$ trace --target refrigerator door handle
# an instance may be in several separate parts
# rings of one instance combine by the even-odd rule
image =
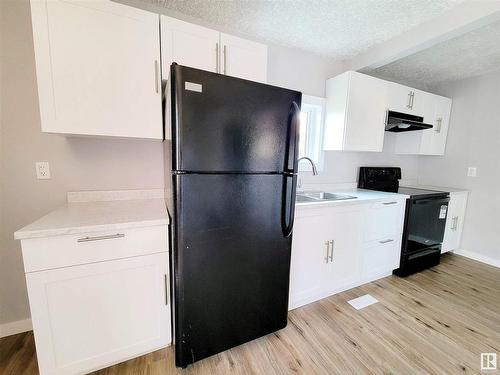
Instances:
[[[284,175],[283,177],[284,181],[283,186],[283,193],[282,218],[282,229],[284,237],[289,237],[292,232],[294,221],[294,216],[296,196],[296,183],[297,175]],[[291,180],[291,187],[289,184]]]
[[[297,159],[298,139],[300,112],[300,108],[298,104],[293,100],[289,113],[288,120],[288,129],[285,162],[285,172],[296,173],[297,169]]]

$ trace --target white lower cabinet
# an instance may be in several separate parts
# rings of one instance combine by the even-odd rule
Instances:
[[[328,294],[346,289],[350,287],[359,281],[360,277],[359,263],[362,227],[361,210],[358,206],[350,206],[346,208],[342,207],[336,207],[330,210],[327,216],[328,228],[328,232],[330,235],[330,254],[329,261],[327,265],[327,276],[324,284]]]
[[[387,238],[370,242],[363,247],[361,257],[361,272],[363,281],[368,282],[377,278],[386,276],[399,266],[401,247],[401,232],[392,236],[387,236]]]
[[[468,192],[464,191],[465,192],[450,192],[450,199],[447,216],[445,232],[442,247],[441,253],[443,253],[460,248],[464,221],[468,197]]]
[[[290,289],[290,307],[294,308],[308,303],[321,298],[324,293],[324,279],[326,275],[326,270],[325,266],[328,262],[329,258],[329,245],[330,237],[328,229],[330,224],[324,219],[327,212],[325,209],[313,209],[305,210],[295,218],[292,245]]]
[[[157,242],[156,251],[164,249],[160,252],[96,262],[90,262],[57,268],[52,268],[26,273],[26,278],[40,374],[84,374],[168,346],[171,341],[171,333],[167,243]],[[92,246],[115,248],[131,233],[127,230],[122,238],[114,239],[111,235],[104,241],[102,236],[95,241],[77,243],[83,250],[92,253]],[[26,262],[34,264],[27,259],[31,257],[30,252],[22,252]],[[54,237],[54,246],[58,245],[56,241],[66,236]],[[37,239],[23,240],[23,248],[29,242]],[[67,249],[76,256],[76,250]]]
[[[380,201],[370,204],[363,217],[364,221],[364,231],[363,238],[365,242],[368,242],[376,240],[385,240],[393,235],[393,234],[402,233],[403,227],[405,208],[406,203],[405,200],[397,199],[387,199],[389,200]]]
[[[334,206],[313,207],[304,206],[297,208],[293,234],[290,285],[290,299],[289,308],[292,309],[390,274],[399,266],[405,205],[404,197],[376,202]]]

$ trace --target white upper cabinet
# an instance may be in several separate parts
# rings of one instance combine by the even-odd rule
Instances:
[[[423,104],[419,111],[413,114],[424,117],[424,122],[433,126],[431,129],[407,132],[401,132],[396,135],[395,150],[396,154],[437,155],[444,155],[448,131],[452,100],[448,98],[428,93],[423,92],[418,96]]]
[[[221,66],[221,73],[232,76],[265,83],[267,80],[267,46],[227,34],[221,33],[220,37],[222,57]]]
[[[214,72],[218,72],[219,62],[219,32],[214,30],[172,18],[161,15],[162,75],[164,79],[168,79],[169,67],[174,62],[183,65]]]
[[[424,131],[423,138],[421,143],[420,154],[427,155],[444,155],[447,137],[452,103],[451,99],[441,96],[433,95],[434,103],[434,115],[432,118],[432,122],[433,128]]]
[[[162,129],[159,28],[158,15],[107,0],[88,1],[64,0],[31,0],[31,5],[34,45],[42,132],[162,139]]]
[[[267,82],[267,46],[251,41],[222,33],[218,31],[189,23],[161,15],[162,75],[164,79],[168,79],[169,66],[174,62],[183,65],[254,81]]]
[[[387,82],[383,80],[352,71],[349,71],[328,80],[326,84],[326,107],[324,149],[329,150],[364,151],[382,151],[383,145],[387,104]]]
[[[387,106],[393,111],[424,116],[420,113],[423,111],[425,98],[425,92],[409,87],[392,82],[388,82],[388,95]]]

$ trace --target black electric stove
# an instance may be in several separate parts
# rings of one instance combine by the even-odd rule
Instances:
[[[400,267],[392,272],[400,276],[405,276],[436,265],[440,263],[441,246],[444,235],[449,198],[449,192],[431,190],[399,186],[399,181],[401,177],[401,169],[397,167],[361,167],[358,182],[359,188],[404,194],[409,196],[406,203],[405,220],[403,232]]]

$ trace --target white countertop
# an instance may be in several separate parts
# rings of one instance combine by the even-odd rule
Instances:
[[[374,201],[390,199],[405,199],[410,197],[408,195],[385,192],[371,190],[359,189],[356,188],[352,189],[341,189],[327,190],[328,192],[338,194],[342,194],[356,197],[356,199],[350,199],[331,201],[305,202],[296,202],[296,209],[307,208],[319,206],[332,205],[338,206],[339,205],[346,205],[359,204],[367,202]]]
[[[166,225],[169,221],[164,199],[136,199],[134,200],[122,200],[69,203],[53,211],[27,226],[13,233],[16,239],[25,239],[84,233],[159,225]]]

